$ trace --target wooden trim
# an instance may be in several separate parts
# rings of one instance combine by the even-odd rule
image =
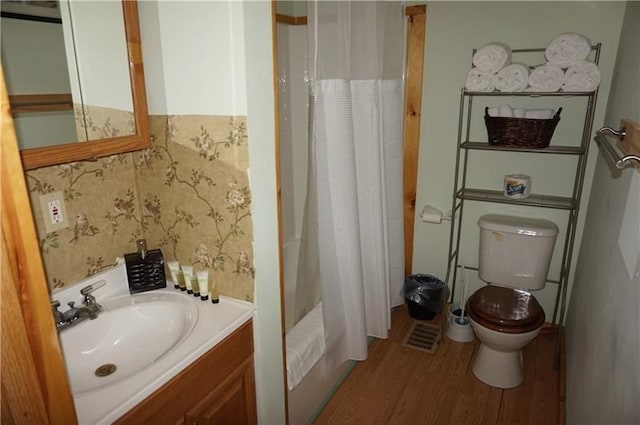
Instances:
[[[274,90],[274,113],[275,121],[274,125],[275,131],[275,155],[276,177],[277,201],[278,237],[279,276],[281,325],[282,357],[284,388],[285,417],[286,425],[289,425],[288,392],[288,382],[286,358],[286,314],[284,268],[283,229],[282,206],[281,171],[280,152],[281,154],[280,133],[279,88],[278,83],[277,38],[277,22],[281,22],[279,17],[285,16],[276,13],[276,0],[271,0],[272,10],[272,30]]]
[[[407,16],[422,15],[426,15],[426,5],[418,5],[414,6],[407,6],[405,9],[405,15]]]
[[[123,14],[125,26],[130,73],[130,79],[136,131],[135,137],[139,137],[138,145],[144,145],[138,149],[150,147],[150,127],[145,83],[143,59],[137,0],[123,0]]]
[[[306,25],[308,21],[308,16],[293,16],[282,14],[276,13],[276,22],[281,23],[292,25]],[[405,16],[420,15],[426,15],[426,5],[417,5],[415,6],[407,6],[405,9]]]
[[[77,424],[73,401],[65,370],[65,366],[56,331],[51,310],[47,284],[23,170],[19,157],[17,141],[2,69],[0,65],[1,125],[0,184],[3,204],[2,211],[2,221],[3,249],[2,256],[7,258],[15,278],[15,288],[17,304],[10,305],[21,310],[22,319],[34,364],[49,422],[53,424]],[[2,291],[2,311],[9,307],[5,292],[5,280],[3,274]],[[4,363],[5,371],[8,367],[13,368],[26,367],[18,364],[8,364]]]
[[[293,16],[275,13],[275,22],[280,23],[291,25],[307,25],[307,16]]]
[[[73,101],[70,93],[56,93],[54,94],[33,94],[9,95],[9,100],[13,115],[30,112],[42,112],[66,110],[73,110]]]
[[[54,148],[47,147],[22,150],[21,154],[25,170],[33,169],[51,165],[84,160],[94,160],[100,157],[108,156],[117,153],[122,153],[144,148],[143,147],[137,137],[116,137],[104,139],[96,140],[80,143],[75,142],[67,144],[59,145]]]
[[[150,139],[149,121],[142,59],[141,40],[138,18],[137,0],[122,0],[125,33],[127,44],[135,127],[136,133],[132,135],[96,140],[81,143],[75,142],[55,146],[21,150],[21,155],[24,169],[29,170],[42,167],[75,161],[86,160],[148,148],[151,146]]]
[[[426,16],[426,6],[406,7],[406,12],[409,16],[407,50],[405,97],[405,107],[403,152],[404,232],[405,254],[405,275],[411,274],[412,266],[417,180],[418,158],[419,152],[423,71]]]
[[[18,286],[18,271],[12,261],[3,253],[8,252],[6,241],[3,236],[2,241],[1,270],[2,278],[1,285],[2,302],[1,315],[1,361],[4,366],[1,376],[2,416],[2,421],[8,424],[19,423],[47,423],[48,417],[33,357],[29,349],[28,334],[22,319],[22,313],[16,289]]]

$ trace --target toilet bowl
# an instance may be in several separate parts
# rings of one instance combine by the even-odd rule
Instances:
[[[523,359],[521,350],[539,334],[545,319],[544,310],[530,291],[541,289],[545,286],[558,228],[554,223],[547,220],[499,215],[484,215],[479,220],[480,234],[479,277],[488,284],[471,295],[465,304],[472,327],[480,344],[473,361],[472,370],[476,377],[490,386],[501,388],[514,388],[523,382]]]
[[[522,349],[540,333],[545,317],[543,310],[533,295],[525,290],[489,285],[475,292],[466,303],[466,307],[473,330],[481,344],[474,358],[472,369],[475,376],[482,381],[491,386],[499,388],[512,388],[521,384],[523,380],[523,366]]]

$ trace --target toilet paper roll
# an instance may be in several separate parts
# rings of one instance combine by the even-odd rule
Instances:
[[[442,212],[436,208],[426,205],[422,211],[421,216],[423,222],[433,223],[440,224],[442,221]]]
[[[525,118],[526,110],[522,108],[514,108],[513,110],[513,114],[514,118]]]
[[[515,199],[523,199],[529,197],[531,188],[531,180],[530,176],[522,174],[512,174],[504,176],[504,196],[508,198]]]
[[[514,117],[513,110],[510,105],[504,104],[505,105],[500,105],[498,108],[500,117]]]

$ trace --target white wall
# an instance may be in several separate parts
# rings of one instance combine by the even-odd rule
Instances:
[[[307,16],[307,0],[295,0],[285,1],[277,0],[276,7],[277,13],[295,17],[302,16]]]
[[[105,107],[128,111],[133,111],[126,42],[122,8],[119,2],[107,1],[62,1],[60,5],[64,31],[68,65],[74,102],[82,103],[77,87],[81,87],[83,104],[88,105]]]
[[[151,1],[138,2],[139,21],[141,36],[144,70],[144,74],[146,89],[148,110],[150,115],[160,115],[167,114],[168,109],[166,96],[162,35],[163,30],[160,20],[160,13],[159,8],[163,2]]]
[[[451,208],[458,122],[459,95],[469,69],[472,49],[493,41],[504,41],[513,48],[544,47],[558,34],[569,31],[585,34],[593,43],[603,42],[600,64],[603,78],[594,126],[602,124],[605,101],[608,95],[624,6],[621,2],[429,2],[427,7],[425,59],[417,199],[416,208],[418,213],[426,203],[446,211]],[[567,196],[571,186],[575,171],[575,159],[556,156],[474,152],[474,161],[470,169],[470,186],[502,190],[503,175],[520,171],[532,176],[534,192],[543,191]],[[461,257],[462,264],[477,266],[477,217],[490,212],[546,218],[556,222],[562,231],[566,228],[567,212],[552,210],[466,202]],[[445,278],[449,231],[449,224],[423,224],[417,216],[415,226],[413,272],[429,272]],[[574,100],[559,99],[564,109],[553,141],[578,145],[584,109],[579,109]],[[536,295],[547,312],[547,320],[551,319],[557,285],[550,284]],[[541,105],[541,101],[527,98],[501,98],[492,101],[519,105]],[[589,159],[582,206],[586,208],[595,155]],[[562,250],[562,242],[558,241],[550,275],[557,280]],[[479,115],[472,121],[476,132],[486,138],[482,121]],[[576,246],[580,244],[585,214],[580,215]],[[469,273],[473,289],[483,284],[474,273]],[[478,110],[490,101],[476,97],[474,104]]]
[[[247,115],[242,2],[226,1],[201,2],[195,1],[159,1],[140,3],[143,36],[143,46],[145,58],[145,76],[150,73],[150,82],[156,85],[163,80],[161,97],[149,90],[150,113],[157,114]],[[147,37],[152,40],[159,37],[161,42],[148,50]],[[148,67],[160,67],[162,72],[156,69],[147,70]],[[148,62],[148,54],[154,54]],[[152,16],[145,16],[147,11]]]
[[[16,133],[20,149],[26,149],[50,146],[78,141],[73,111],[71,110],[57,111],[19,114],[14,117],[14,124],[16,129]]]
[[[584,234],[566,326],[567,398],[567,425],[640,424],[640,303],[640,172],[632,169],[624,170],[620,178],[612,178],[602,155],[598,154]],[[606,113],[605,124],[618,128],[620,118],[627,118],[640,123],[640,52],[637,47],[640,36],[640,2],[628,2],[616,65],[614,79]]]
[[[250,177],[252,197],[252,214],[254,237],[254,253],[256,273],[255,281],[256,289],[255,303],[256,307],[255,333],[256,353],[256,384],[259,423],[266,425],[284,424],[287,420],[284,405],[285,389],[283,365],[282,337],[283,333],[280,300],[276,171],[274,73],[273,31],[271,19],[271,3],[262,1],[245,1],[244,6],[244,33],[245,37],[247,106],[250,165]]]
[[[9,94],[54,93],[61,93],[70,91],[62,27],[60,24],[7,18],[1,18],[1,49],[2,63]]]
[[[282,336],[280,304],[277,205],[275,167],[275,130],[273,56],[271,17],[271,3],[263,1],[218,1],[212,2],[157,1],[139,3],[145,72],[150,114],[233,115],[246,115],[248,129],[254,246],[255,284],[255,308],[254,331],[257,405],[259,423],[267,425],[285,424]]]
[[[33,94],[70,93],[70,86],[65,53],[62,25],[58,24],[6,18],[2,18],[0,23],[1,33],[1,47],[2,63],[9,94]],[[73,110],[52,112],[21,114],[13,117],[20,149],[32,148],[72,142],[77,139]]]

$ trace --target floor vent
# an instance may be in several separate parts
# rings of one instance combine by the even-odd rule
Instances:
[[[404,340],[402,344],[404,346],[426,352],[432,354],[436,352],[441,336],[441,328],[437,325],[425,324],[415,320]]]

